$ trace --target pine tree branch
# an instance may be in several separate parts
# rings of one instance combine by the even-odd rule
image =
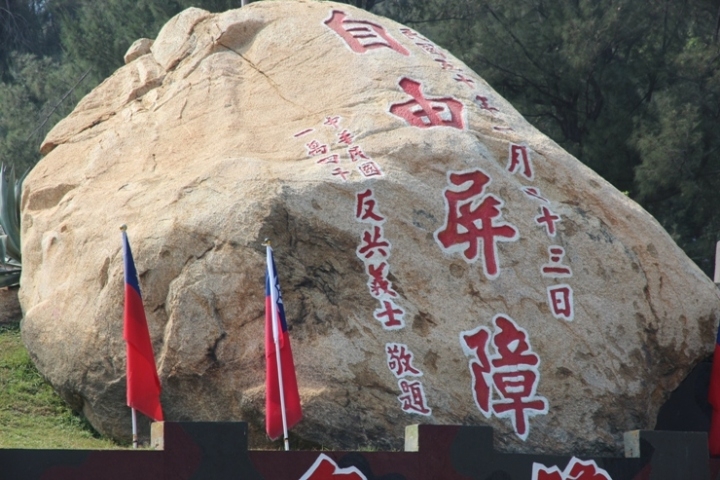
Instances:
[[[25,141],[29,141],[35,134],[37,132],[42,129],[52,115],[63,102],[80,84],[86,77],[90,73],[91,69],[88,69],[80,78],[63,96],[51,110],[41,123],[29,134]]]
[[[541,72],[546,75],[549,73],[539,65],[535,60],[523,43],[514,33],[499,17],[496,13],[489,5],[487,2],[483,2],[485,7],[489,11],[492,16],[503,28],[513,40],[517,44],[528,60],[531,64]]]

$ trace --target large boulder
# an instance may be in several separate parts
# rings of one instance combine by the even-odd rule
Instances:
[[[26,178],[23,203],[22,335],[40,371],[72,406],[83,412],[99,432],[125,438],[131,427],[125,401],[125,348],[122,335],[123,273],[119,225],[128,225],[163,390],[162,402],[167,420],[246,420],[252,425],[252,445],[264,443],[264,305],[265,237],[274,245],[305,417],[293,431],[299,438],[331,448],[400,447],[406,424],[492,424],[499,448],[509,451],[618,453],[624,430],[652,428],[660,405],[698,360],[710,353],[720,310],[717,290],[649,214],[536,130],[476,74],[455,57],[409,28],[341,3],[299,1],[260,2],[218,15],[192,8],[171,19],[154,41],[135,44],[125,65],[82,100],[73,113],[52,130],[41,147],[46,156]]]

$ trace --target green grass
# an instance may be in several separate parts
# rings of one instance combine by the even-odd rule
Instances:
[[[20,337],[19,325],[0,325],[0,448],[53,449],[103,449],[122,448],[110,440],[101,438],[82,417],[72,412],[39,373],[33,365]]]

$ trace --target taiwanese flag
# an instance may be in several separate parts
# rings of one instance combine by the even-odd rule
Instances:
[[[281,294],[271,247],[267,245],[266,298],[265,334],[266,378],[266,433],[273,440],[282,436],[284,432],[282,419],[281,392],[283,393],[287,426],[288,430],[298,423],[302,417],[301,407],[294,365]],[[279,348],[279,356],[276,350],[276,337]],[[281,368],[278,370],[278,357]]]
[[[720,456],[720,328],[719,326],[714,353],[709,388],[708,400],[712,407],[712,413],[710,430],[709,435],[709,451],[711,456]]]
[[[161,387],[156,368],[154,356],[139,286],[137,274],[127,236],[123,229],[122,235],[125,278],[124,337],[127,347],[127,405],[141,412],[155,421],[163,421],[163,415],[160,400]]]

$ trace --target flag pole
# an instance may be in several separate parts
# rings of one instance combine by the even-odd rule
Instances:
[[[272,250],[269,239],[265,240],[267,260],[267,266],[270,277],[271,304],[272,326],[273,338],[275,349],[276,361],[278,373],[279,391],[284,438],[284,445],[285,451],[289,451],[289,442],[284,393],[279,338],[277,303],[277,280],[272,258]]]
[[[132,440],[133,448],[136,449],[138,448],[137,421],[136,411],[135,408],[131,407],[131,414],[132,436]],[[120,225],[120,230],[124,233],[127,229],[127,224]]]
[[[136,412],[135,408],[131,408],[132,418],[132,436],[133,448],[136,449],[138,448],[138,444],[137,423],[137,419]]]
[[[120,228],[122,233],[125,286],[125,298],[123,316],[123,336],[126,342],[127,365],[126,372],[126,388],[127,404],[131,409],[132,433],[133,448],[138,449],[137,410],[156,421],[163,421],[162,409],[159,400],[161,388],[154,360],[154,355],[148,329],[136,271],[127,235],[127,226],[123,224]]]

